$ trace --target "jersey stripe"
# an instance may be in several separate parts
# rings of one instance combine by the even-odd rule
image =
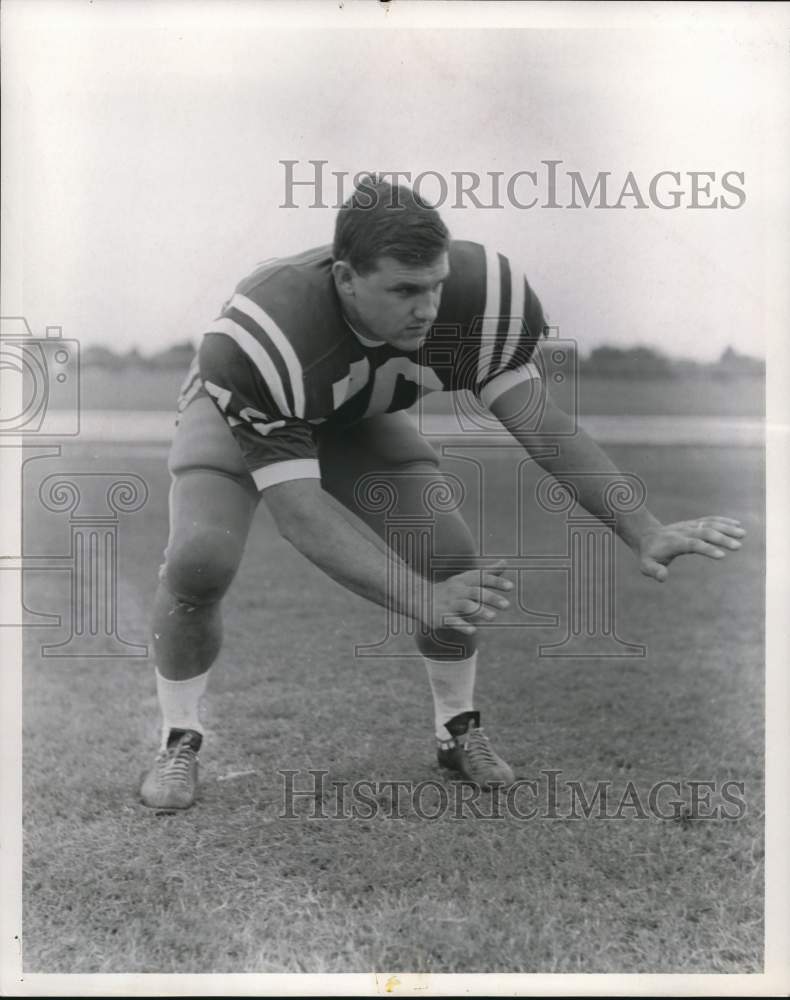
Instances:
[[[252,477],[259,491],[280,483],[300,479],[315,479],[320,480],[321,475],[319,461],[313,457],[303,459],[291,459],[277,462],[262,467],[252,471]]]
[[[290,374],[280,353],[277,349],[266,331],[253,319],[247,314],[235,307],[228,305],[223,314],[248,331],[261,345],[268,355],[277,371],[283,385],[285,398],[289,413],[295,413],[295,403],[291,383]]]
[[[481,345],[478,357],[477,380],[478,385],[487,377],[493,357],[500,310],[500,277],[499,256],[485,247],[486,280],[486,293],[484,311],[481,332]]]
[[[198,354],[196,353],[191,363],[186,376],[180,388],[177,403],[177,412],[181,413],[192,399],[199,391],[202,384],[199,371]]]
[[[294,399],[294,406],[293,415],[304,419],[305,413],[305,399],[303,373],[301,364],[292,346],[279,326],[267,312],[253,301],[240,293],[235,293],[231,299],[229,305],[244,313],[256,322],[269,337],[285,363],[289,376]]]
[[[495,346],[489,371],[489,378],[501,369],[501,361],[511,317],[511,271],[508,259],[498,253],[500,268],[500,307]]]
[[[502,372],[493,378],[480,392],[480,398],[484,405],[489,408],[496,399],[514,386],[528,381],[541,380],[540,370],[536,364],[529,362],[514,370]]]
[[[281,378],[271,358],[258,339],[238,323],[228,317],[223,317],[214,321],[207,332],[224,334],[233,340],[242,351],[253,363],[258,370],[282,415],[292,416],[293,414],[287,402]]]
[[[508,328],[506,341],[500,361],[502,366],[506,365],[510,360],[515,352],[522,334],[525,299],[526,280],[518,271],[512,283],[513,292],[510,322]]]

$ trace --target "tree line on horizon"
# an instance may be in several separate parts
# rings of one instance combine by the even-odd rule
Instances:
[[[579,360],[579,372],[583,375],[637,378],[672,378],[686,376],[700,376],[726,378],[746,375],[765,376],[765,360],[738,352],[729,345],[714,362],[701,362],[686,358],[673,357],[646,345],[623,347],[602,345],[594,348]],[[186,370],[193,359],[196,347],[191,341],[183,341],[151,355],[143,356],[136,347],[125,353],[117,353],[104,345],[93,345],[82,348],[80,365],[118,371],[140,369],[155,370]],[[544,349],[553,350],[551,339],[541,344]]]

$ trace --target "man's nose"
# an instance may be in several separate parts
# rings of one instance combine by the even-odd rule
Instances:
[[[438,314],[439,297],[437,293],[429,292],[419,297],[415,305],[414,315],[421,322],[433,322]]]

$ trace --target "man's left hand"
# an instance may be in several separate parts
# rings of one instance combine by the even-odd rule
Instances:
[[[741,546],[741,539],[746,533],[737,520],[716,516],[708,516],[698,519],[657,526],[646,531],[640,538],[636,551],[642,574],[664,583],[668,576],[668,566],[678,555],[695,554],[715,559],[722,559],[728,550],[738,550]]]

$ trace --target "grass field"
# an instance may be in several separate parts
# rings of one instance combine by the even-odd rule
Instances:
[[[680,561],[664,587],[642,578],[622,547],[618,554],[617,629],[623,639],[648,645],[645,659],[538,658],[537,644],[558,639],[556,629],[494,629],[483,638],[478,690],[484,722],[521,777],[536,778],[551,768],[586,786],[599,779],[622,791],[630,780],[643,799],[658,780],[743,781],[747,810],[741,819],[590,818],[421,818],[407,802],[400,820],[384,809],[370,819],[310,819],[311,803],[300,802],[294,818],[281,818],[283,783],[277,769],[327,769],[331,780],[441,779],[433,751],[431,697],[418,659],[354,659],[354,643],[374,642],[383,634],[383,613],[334,585],[279,539],[262,509],[227,606],[225,647],[211,681],[199,804],[186,815],[147,811],[136,799],[137,777],[152,757],[159,735],[152,666],[146,659],[45,659],[39,644],[64,638],[65,629],[28,630],[24,692],[24,967],[27,972],[326,972],[348,971],[565,972],[753,972],[761,969],[763,930],[763,468],[758,449],[610,448],[620,467],[645,477],[651,507],[665,521],[712,512],[736,516],[750,529],[746,546],[724,562]],[[167,529],[165,455],[76,448],[27,465],[25,543],[27,554],[64,552],[68,545],[67,517],[42,510],[35,493],[42,478],[57,469],[136,472],[148,482],[151,495],[143,511],[121,517],[119,631],[126,639],[145,643],[154,581]],[[486,460],[486,552],[505,551],[515,531],[509,456],[492,453]],[[561,572],[523,575],[523,599],[532,610],[561,612],[566,588]],[[27,605],[38,611],[66,611],[68,574],[28,573]],[[561,514],[527,517],[524,552],[563,552],[565,529]],[[465,463],[449,461],[448,470],[464,476]]]
[[[764,415],[764,381],[761,377],[746,376],[728,380],[680,378],[631,380],[586,376],[579,381],[579,412],[590,415],[622,413],[632,415],[698,415],[743,417]],[[153,410],[172,410],[184,375],[183,371],[142,369],[115,372],[93,367],[83,367],[80,378],[83,407],[88,409]],[[450,397],[437,393],[427,397],[423,404],[427,412],[447,412]]]

